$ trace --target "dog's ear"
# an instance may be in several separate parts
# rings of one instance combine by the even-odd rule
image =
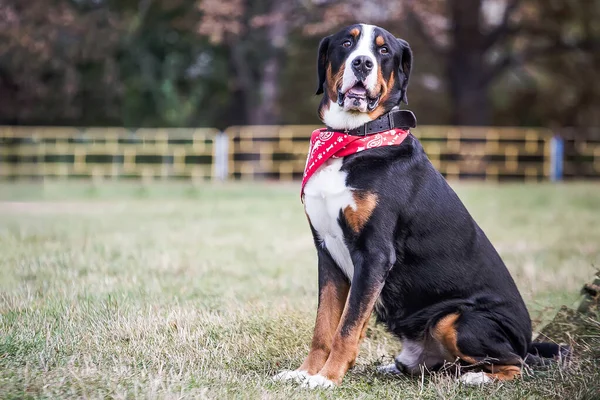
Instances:
[[[326,79],[326,71],[327,57],[330,40],[330,36],[323,38],[320,42],[318,52],[317,66],[318,78],[318,85],[316,95],[321,95],[324,91],[323,87]]]
[[[401,95],[400,100],[407,104],[408,104],[407,97],[407,88],[411,72],[413,59],[411,50],[408,42],[398,38],[397,40],[400,45],[401,49],[400,54],[400,63],[398,72],[398,76],[400,84],[401,90]]]

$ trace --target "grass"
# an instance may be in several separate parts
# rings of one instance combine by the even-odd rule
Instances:
[[[399,343],[381,327],[371,324],[355,368],[348,373],[340,389],[308,391],[291,384],[273,382],[270,377],[282,369],[295,369],[306,355],[313,327],[317,293],[315,252],[299,199],[298,185],[252,184],[191,186],[162,184],[148,187],[120,184],[101,185],[52,183],[41,186],[36,184],[0,184],[0,398],[284,398],[460,398],[481,399],[600,398],[597,363],[582,357],[566,368],[552,367],[518,381],[477,388],[463,387],[447,376],[390,378],[373,373],[376,366],[391,359],[399,351]],[[600,186],[587,184],[541,184],[517,185],[455,184],[456,190],[504,258],[521,291],[537,326],[551,319],[561,304],[575,305],[582,284],[589,280],[600,264]]]

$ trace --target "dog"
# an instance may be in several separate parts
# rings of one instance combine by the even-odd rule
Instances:
[[[532,344],[531,320],[523,300],[510,274],[496,250],[443,177],[432,165],[419,142],[409,131],[417,123],[413,113],[399,108],[401,102],[407,103],[407,89],[414,57],[408,43],[376,25],[355,24],[321,40],[318,51],[318,95],[323,95],[317,112],[327,128],[313,132],[302,192],[302,199],[318,255],[318,307],[313,337],[308,356],[297,370],[280,372],[275,378],[279,380],[295,379],[310,387],[331,387],[340,385],[345,374],[355,363],[372,311],[402,343],[402,349],[392,365],[382,367],[380,371],[412,374],[439,369],[450,363],[461,366],[461,381],[468,383],[481,383],[518,378],[528,357],[554,357],[560,354],[560,346],[546,343]]]

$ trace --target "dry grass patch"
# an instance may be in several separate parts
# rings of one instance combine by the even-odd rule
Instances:
[[[375,366],[392,359],[400,345],[379,326],[371,325],[357,363],[338,390],[309,392],[294,385],[273,382],[270,377],[282,369],[298,367],[307,352],[316,308],[316,258],[295,185],[158,186],[146,188],[126,185],[91,186],[50,184],[44,187],[0,185],[0,198],[12,201],[0,204],[0,398],[306,398],[594,398],[600,384],[597,362],[585,357],[575,359],[568,368],[550,367],[520,381],[466,389],[447,376],[391,378],[374,374]],[[536,321],[550,320],[560,305],[576,303],[581,285],[591,278],[600,260],[600,188],[583,185],[457,185],[458,192],[506,261]]]

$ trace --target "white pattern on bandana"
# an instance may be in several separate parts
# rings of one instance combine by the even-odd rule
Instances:
[[[314,130],[311,136],[311,145],[309,148],[302,184],[301,197],[308,180],[315,171],[330,158],[342,158],[349,155],[369,149],[385,146],[400,145],[410,132],[408,130],[394,129],[382,132],[372,136],[350,136],[342,132],[327,131],[326,128]],[[317,152],[317,148],[322,148],[323,152]]]

